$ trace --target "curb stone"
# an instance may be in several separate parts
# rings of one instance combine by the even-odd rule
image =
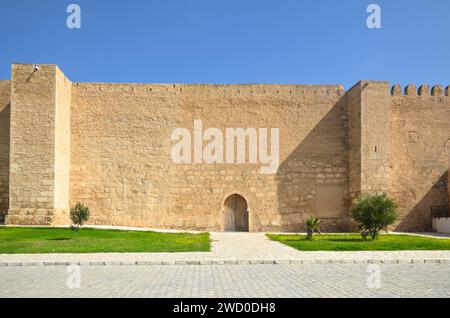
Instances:
[[[360,260],[353,260],[354,265],[355,264],[358,264],[363,263],[368,261]]]
[[[121,265],[121,262],[113,261],[105,261],[104,264],[105,265],[113,266],[116,265]],[[80,264],[81,266],[81,263]]]
[[[75,262],[64,262],[58,261],[54,263],[56,264],[54,265],[63,266],[69,266],[75,264],[77,264],[77,262],[73,261]],[[95,265],[91,263],[93,262],[90,262],[90,265]]]
[[[213,261],[200,261],[200,265],[213,265]]]
[[[399,260],[395,259],[387,259],[382,261],[384,262],[382,263],[391,264],[398,264],[399,262]]]
[[[89,266],[90,264],[90,262],[86,261],[81,261],[77,263],[79,266]],[[52,265],[51,263],[50,265]]]
[[[398,259],[397,262],[399,264],[406,264],[413,263],[413,260],[411,259]]]
[[[328,263],[333,263],[346,264],[350,264],[354,262],[351,260],[338,260],[332,259],[334,260],[328,260]]]
[[[21,263],[21,266],[44,266],[44,262],[41,262],[37,261],[35,262],[27,262]]]
[[[135,265],[138,263],[135,261],[121,261],[121,265]]]
[[[424,263],[442,263],[442,260],[440,259],[426,259],[425,258]]]
[[[290,264],[290,261],[288,260],[275,260],[275,264]]]
[[[162,260],[161,265],[175,265],[175,261],[163,261]]]
[[[136,261],[136,265],[154,265],[149,261]]]
[[[425,260],[423,259],[412,259],[411,262],[412,263],[416,264],[425,263]]]
[[[7,264],[7,266],[22,266],[22,263],[20,262],[9,262],[5,264]]]
[[[87,266],[134,266],[169,265],[262,265],[273,264],[277,265],[296,264],[368,264],[450,264],[450,259],[416,259],[362,259],[358,260],[340,259],[312,259],[274,260],[193,260],[171,261],[155,261],[151,260],[147,261],[26,261],[22,262],[18,261],[10,262],[0,262],[0,267],[14,267],[21,266],[25,267],[40,266],[68,266],[72,265]]]
[[[44,266],[55,266],[56,264],[56,262],[52,262],[44,261]]]
[[[221,260],[217,261],[213,261],[213,264],[216,265],[224,265],[225,263],[225,261]]]
[[[200,265],[200,261],[187,261],[186,264],[189,265]]]

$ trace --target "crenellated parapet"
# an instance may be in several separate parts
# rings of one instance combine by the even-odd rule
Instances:
[[[417,94],[417,90],[415,85],[414,84],[410,84],[405,87],[405,91],[404,95],[407,96],[416,96]]]
[[[401,96],[402,94],[402,90],[401,85],[397,84],[395,84],[394,86],[393,84],[391,91],[391,95],[396,96]]]
[[[391,96],[420,96],[425,97],[430,96],[435,97],[450,96],[450,86],[447,86],[444,91],[443,85],[435,85],[430,89],[430,85],[426,84],[421,85],[417,88],[415,84],[410,84],[405,87],[402,95],[402,86],[398,84],[394,84],[391,89]]]
[[[425,84],[424,84],[420,86],[418,90],[418,95],[421,96],[429,96],[430,94],[430,89],[429,85]]]
[[[443,96],[444,90],[443,91],[443,86],[441,85],[437,85],[433,86],[433,87],[431,91],[431,95],[434,96]]]

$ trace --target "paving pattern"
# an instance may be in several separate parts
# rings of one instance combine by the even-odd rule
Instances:
[[[442,264],[295,264],[281,265],[208,265],[98,266],[28,266],[0,267],[0,297],[185,297],[228,297],[232,298],[253,297],[334,297],[450,297],[450,265]],[[380,275],[372,280],[373,270],[378,271]]]

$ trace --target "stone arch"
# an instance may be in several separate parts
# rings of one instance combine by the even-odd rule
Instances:
[[[237,193],[235,193],[228,196],[225,200],[223,204],[223,231],[235,232],[249,232],[249,213],[247,200],[241,195]]]

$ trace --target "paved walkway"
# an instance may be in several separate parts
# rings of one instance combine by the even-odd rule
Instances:
[[[423,263],[427,262],[436,263],[450,263],[450,251],[407,251],[371,252],[367,251],[355,252],[302,252],[275,241],[271,241],[262,233],[228,233],[216,232],[211,234],[212,244],[211,252],[167,253],[106,253],[84,254],[4,254],[0,255],[0,266],[61,265],[76,263],[83,265],[181,265],[197,264],[206,265],[214,264],[218,265],[229,264],[271,264],[324,263],[356,263],[360,262],[371,263]]]
[[[0,297],[185,297],[215,297],[232,298],[255,297],[422,297],[450,297],[450,266],[445,264],[281,264],[279,265],[250,265],[160,266],[83,266],[76,268],[71,266],[11,267],[0,267]]]

